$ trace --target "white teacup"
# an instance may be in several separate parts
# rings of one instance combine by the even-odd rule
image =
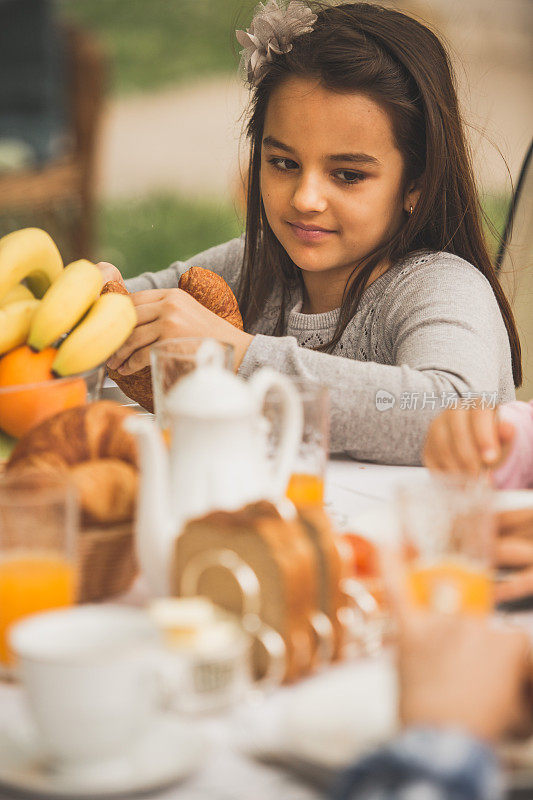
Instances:
[[[112,759],[125,753],[146,730],[157,712],[161,701],[159,679],[166,668],[164,654],[157,629],[147,614],[142,610],[112,605],[91,605],[42,613],[25,619],[12,627],[10,634],[10,645],[16,656],[17,670],[26,690],[31,710],[46,753],[62,769],[73,769]]]

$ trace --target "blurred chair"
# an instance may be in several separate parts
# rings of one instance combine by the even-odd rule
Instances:
[[[517,399],[528,400],[533,399],[533,141],[526,155],[512,201],[496,265],[500,281],[512,307],[519,333],[522,350],[523,374],[523,385],[517,392]]]
[[[61,61],[61,86],[63,106],[61,115],[62,135],[56,135],[56,143],[61,142],[47,157],[42,157],[38,147],[34,148],[37,157],[31,165],[0,173],[0,235],[22,227],[31,226],[41,227],[50,233],[58,245],[66,263],[81,257],[90,257],[94,243],[94,190],[96,139],[103,106],[106,71],[105,60],[97,44],[89,34],[73,27],[58,27],[64,52]],[[31,134],[33,123],[28,122],[19,132]],[[21,88],[26,74],[22,65]],[[10,62],[9,69],[13,73],[17,65]],[[51,121],[45,117],[45,122],[48,126]],[[31,85],[26,91],[31,95]]]

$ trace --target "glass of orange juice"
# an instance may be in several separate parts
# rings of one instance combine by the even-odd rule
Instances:
[[[68,480],[40,474],[6,477],[0,480],[0,670],[8,674],[12,659],[7,643],[8,630],[13,623],[28,615],[41,611],[71,605],[75,602],[77,585],[75,548],[79,521],[77,499],[74,487]]]
[[[409,592],[414,604],[446,613],[464,612],[474,614],[488,614],[493,606],[492,569],[495,522],[493,510],[493,491],[487,482],[454,476],[432,477],[429,483],[401,487],[398,492],[398,509],[404,548]]]
[[[291,381],[297,390],[302,401],[303,419],[303,432],[297,456],[287,490],[287,497],[296,505],[323,505],[324,497],[324,481],[329,449],[329,395],[327,387],[320,384],[292,377]],[[264,413],[270,426],[268,441],[269,448],[276,452],[281,417],[280,408],[280,398],[274,390],[268,394],[265,404]]]

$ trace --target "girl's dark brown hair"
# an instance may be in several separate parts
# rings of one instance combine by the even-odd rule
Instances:
[[[357,308],[368,278],[376,265],[384,259],[394,262],[417,250],[445,251],[458,255],[473,264],[490,282],[507,328],[511,351],[515,387],[522,383],[520,342],[510,306],[500,285],[486,246],[481,220],[482,214],[460,117],[452,70],[446,51],[439,40],[427,27],[401,12],[366,3],[355,3],[333,6],[311,4],[318,16],[312,32],[296,37],[290,53],[275,57],[259,86],[254,89],[247,132],[250,139],[250,157],[244,262],[239,291],[239,301],[247,329],[257,320],[275,286],[281,286],[282,303],[275,333],[283,333],[285,302],[289,288],[302,282],[301,273],[276,238],[267,221],[260,193],[261,151],[266,110],[272,91],[290,76],[311,77],[333,91],[362,91],[389,111],[397,145],[403,156],[405,182],[419,181],[420,196],[415,209],[392,239],[358,263],[346,285],[337,328],[331,341],[321,349],[331,353]]]

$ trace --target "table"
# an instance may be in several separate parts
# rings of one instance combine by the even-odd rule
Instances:
[[[229,714],[208,720],[204,724],[205,732],[210,745],[203,768],[188,781],[154,795],[159,800],[252,800],[317,800],[324,795],[320,790],[285,770],[249,759],[231,745],[231,719]],[[346,527],[353,516],[390,501],[397,483],[420,479],[427,471],[421,468],[374,465],[333,457],[329,463],[326,481],[326,505],[340,527]],[[15,685],[0,683],[0,721],[7,724],[26,712],[21,689]],[[13,797],[0,789],[0,800]],[[290,686],[278,691],[291,692]]]

